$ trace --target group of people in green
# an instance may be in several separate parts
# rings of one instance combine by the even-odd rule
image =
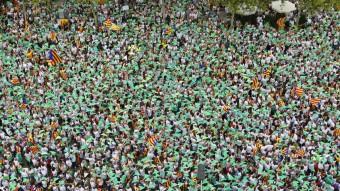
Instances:
[[[22,12],[9,5],[1,7],[5,12],[0,18],[1,25],[5,26],[0,38],[0,190],[98,191],[197,190],[213,191],[246,190],[339,190],[339,167],[340,155],[338,149],[340,131],[338,122],[339,116],[337,101],[339,93],[338,77],[339,61],[339,17],[337,13],[318,13],[305,28],[282,31],[266,26],[261,27],[246,25],[230,30],[213,15],[203,19],[197,16],[199,10],[188,1],[173,1],[165,9],[152,4],[142,4],[125,11],[113,4],[106,4],[98,7],[96,22],[88,6],[67,1],[62,8],[53,11],[37,6],[27,7],[27,23]],[[68,11],[67,27],[61,25],[57,11]],[[205,164],[205,178],[201,181],[197,175],[199,164]]]

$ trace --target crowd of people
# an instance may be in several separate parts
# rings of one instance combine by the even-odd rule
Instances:
[[[141,4],[124,11],[113,3],[96,7],[97,16],[93,18],[90,6],[71,1],[53,10],[40,6],[27,6],[27,24],[22,10],[10,5],[3,5],[0,20],[3,30],[0,39],[0,190],[51,190],[55,191],[116,190],[140,191],[145,190],[200,190],[245,190],[339,190],[339,167],[340,155],[338,149],[340,131],[337,122],[339,115],[337,104],[339,89],[338,81],[339,57],[339,14],[335,12],[317,14],[305,28],[281,31],[261,23],[261,27],[250,25],[240,26],[231,31],[214,16],[202,19],[198,17],[199,10],[188,1],[171,1],[165,8],[151,4]],[[62,10],[69,12],[67,26],[61,26],[57,13]],[[200,182],[197,172],[199,164],[205,164],[205,178]]]

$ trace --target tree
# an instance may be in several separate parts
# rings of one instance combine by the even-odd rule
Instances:
[[[337,0],[299,0],[296,5],[298,10],[298,13],[297,18],[299,22],[301,12],[305,12],[308,15],[312,15],[320,11],[330,11],[333,7],[335,10],[336,6],[339,6],[339,1]]]
[[[235,14],[243,8],[246,7],[255,7],[265,10],[267,9],[270,1],[268,0],[210,0],[209,2],[213,4],[211,5],[223,6],[227,8],[231,14],[231,22],[230,27],[232,30],[234,26],[234,22]]]

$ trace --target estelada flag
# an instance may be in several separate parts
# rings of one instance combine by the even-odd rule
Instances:
[[[321,99],[319,98],[311,98],[310,101],[311,105],[315,107],[320,103]]]
[[[155,146],[157,142],[157,137],[154,135],[150,136],[147,140],[147,141],[150,145]]]
[[[55,50],[50,50],[49,53],[49,58],[51,62],[53,65],[57,63],[61,63],[62,61],[62,60]]]

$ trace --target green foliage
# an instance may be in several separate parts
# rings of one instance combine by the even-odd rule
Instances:
[[[302,0],[298,2],[298,9],[300,9],[300,11],[304,11],[308,13],[309,14],[313,14],[319,11],[328,11],[332,9],[332,8],[336,8],[336,7],[339,3],[339,1],[337,0]]]

